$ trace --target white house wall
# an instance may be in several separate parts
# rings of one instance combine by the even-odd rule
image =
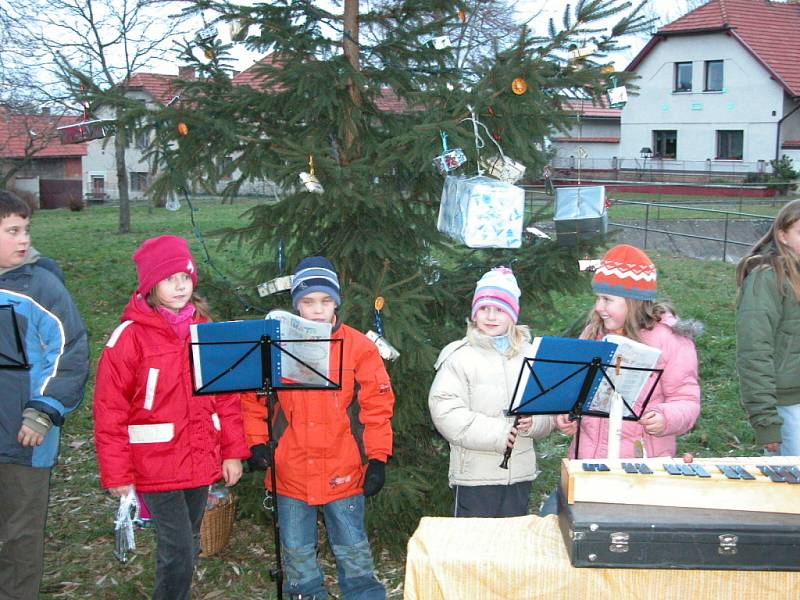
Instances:
[[[573,168],[570,163],[576,161],[580,156],[579,150],[582,146],[588,158],[582,159],[582,168],[599,168],[606,169],[611,167],[611,159],[620,155],[620,142],[580,142],[575,140],[590,138],[620,138],[620,124],[618,119],[582,118],[580,123],[575,122],[566,133],[558,132],[553,135],[552,146],[555,152],[554,166]],[[568,142],[557,138],[571,138]]]
[[[653,130],[677,130],[677,161],[704,162],[710,158],[716,168],[724,168],[727,163],[752,163],[775,158],[776,124],[783,114],[784,92],[781,86],[771,79],[765,68],[752,57],[735,38],[721,33],[715,34],[672,36],[657,44],[636,68],[639,90],[638,95],[630,95],[621,117],[621,154],[625,157],[639,157],[642,147],[653,147]],[[743,161],[716,161],[716,130],[743,130]],[[723,60],[723,92],[704,92],[704,62],[708,60]],[[678,62],[692,62],[692,92],[674,92],[674,65]],[[669,160],[664,160],[664,167],[668,168]]]
[[[92,192],[92,177],[97,176],[103,176],[105,180],[105,191],[112,200],[119,200],[119,189],[116,169],[115,148],[116,136],[110,136],[106,138],[92,141],[88,144],[87,154],[83,159],[83,186],[85,194]],[[135,172],[149,172],[149,166],[146,161],[142,159],[142,154],[133,141],[126,149],[126,161],[128,173]],[[148,103],[152,102],[149,95],[139,92],[129,92],[131,97],[143,100]],[[102,107],[96,114],[96,118],[113,118],[111,111]],[[129,190],[129,198],[135,199],[144,197],[144,192]]]

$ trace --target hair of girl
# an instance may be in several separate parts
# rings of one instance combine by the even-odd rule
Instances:
[[[505,354],[510,357],[515,356],[522,351],[523,344],[531,341],[531,335],[528,325],[520,325],[512,323],[509,327],[508,333],[509,347]],[[488,348],[493,347],[489,337],[482,333],[474,322],[467,318],[467,337],[474,343],[479,346],[483,346]]]
[[[197,312],[210,321],[212,320],[211,310],[208,303],[204,297],[200,296],[193,292],[190,300],[194,305]],[[154,309],[163,304],[159,301],[156,292],[156,287],[153,287],[146,297],[146,302]]]
[[[661,320],[661,316],[666,313],[677,314],[674,306],[666,300],[640,300],[624,297],[627,307],[627,313],[621,334],[635,341],[641,341],[639,331],[643,329],[650,330]],[[587,322],[588,332],[588,339],[598,339],[609,333],[605,328],[602,320],[593,306],[589,313]]]
[[[778,237],[779,232],[785,232],[795,224],[800,218],[800,198],[788,203],[780,210],[768,232],[754,244],[748,253],[739,262],[736,270],[737,300],[741,293],[743,283],[748,274],[757,268],[771,268],[776,274],[778,291],[784,295],[784,283],[787,278],[796,299],[800,303],[800,258],[787,244],[781,243]]]

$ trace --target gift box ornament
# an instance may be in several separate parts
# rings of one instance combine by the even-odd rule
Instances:
[[[448,149],[447,134],[441,130],[440,135],[444,153],[434,158],[433,163],[441,175],[442,174],[449,173],[465,163],[467,159],[462,149],[460,148]]]
[[[610,88],[607,93],[608,97],[609,107],[614,108],[622,108],[626,104],[628,99],[627,92],[627,88],[624,86]]]
[[[440,174],[444,174],[453,171],[466,162],[466,156],[461,148],[455,148],[444,153],[434,158],[433,162]]]
[[[437,226],[438,230],[454,240],[474,248],[517,248],[521,246],[524,214],[524,190],[509,183],[482,176],[475,177],[455,176],[447,176],[444,183]]]
[[[608,224],[605,200],[605,186],[576,186],[572,187],[556,187],[555,215],[554,219],[558,244],[566,246],[575,246],[581,241],[588,240],[598,235],[606,233]]]
[[[523,164],[503,155],[490,158],[482,158],[479,163],[483,171],[489,175],[498,179],[512,184],[522,178],[525,172],[526,168]]]

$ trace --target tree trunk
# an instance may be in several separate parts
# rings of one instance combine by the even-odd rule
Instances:
[[[119,127],[117,131],[115,142],[115,157],[119,199],[119,233],[130,233],[130,214],[129,189],[126,160],[127,132],[124,127]]]
[[[350,64],[355,71],[359,71],[359,0],[345,0],[344,7],[344,25],[343,42],[344,54]],[[345,131],[344,150],[341,163],[346,164],[359,156],[357,129],[352,114],[352,110],[348,110],[345,119]],[[351,77],[348,82],[348,90],[354,106],[361,105],[361,93]]]

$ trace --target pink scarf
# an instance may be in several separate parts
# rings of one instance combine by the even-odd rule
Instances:
[[[171,327],[176,335],[181,340],[188,338],[190,324],[195,311],[194,303],[189,302],[180,311],[176,313],[162,306],[158,306],[158,312],[164,317]]]

